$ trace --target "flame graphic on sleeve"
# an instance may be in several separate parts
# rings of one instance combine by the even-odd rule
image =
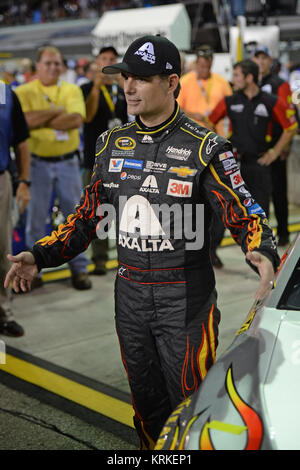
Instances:
[[[247,442],[244,450],[259,450],[262,441],[263,433],[263,425],[260,417],[250,406],[245,403],[238,393],[235,387],[232,372],[232,366],[230,366],[227,372],[225,384],[227,392],[233,404],[240,415],[244,422],[245,426],[238,426],[218,421],[207,421],[204,426],[200,438],[200,450],[214,450],[215,448],[210,437],[209,428],[215,429],[224,432],[235,434],[240,434],[246,430],[248,434]]]

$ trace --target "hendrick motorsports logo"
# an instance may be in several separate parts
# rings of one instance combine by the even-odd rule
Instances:
[[[172,146],[168,146],[166,150],[166,153],[167,157],[185,161],[187,161],[190,156],[192,152],[192,150],[184,148],[177,148]]]

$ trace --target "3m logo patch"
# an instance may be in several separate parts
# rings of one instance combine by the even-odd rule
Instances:
[[[191,182],[185,182],[177,180],[171,179],[170,178],[168,185],[167,191],[167,195],[178,197],[191,197],[192,191],[192,187],[193,183]]]
[[[240,172],[240,170],[239,170],[234,173],[230,175],[231,184],[233,189],[234,189],[244,184],[244,182],[242,176]]]

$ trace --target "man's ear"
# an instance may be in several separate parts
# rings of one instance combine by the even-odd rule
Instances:
[[[169,76],[169,92],[170,90],[173,94],[175,90],[176,90],[179,83],[179,76],[176,74],[172,74],[170,75]]]

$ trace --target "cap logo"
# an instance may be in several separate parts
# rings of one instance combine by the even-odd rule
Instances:
[[[142,60],[143,60],[152,64],[154,64],[156,59],[154,52],[154,48],[152,43],[150,42],[148,42],[144,44],[133,54],[141,56]]]
[[[166,64],[166,69],[173,69],[173,67],[168,61]]]

